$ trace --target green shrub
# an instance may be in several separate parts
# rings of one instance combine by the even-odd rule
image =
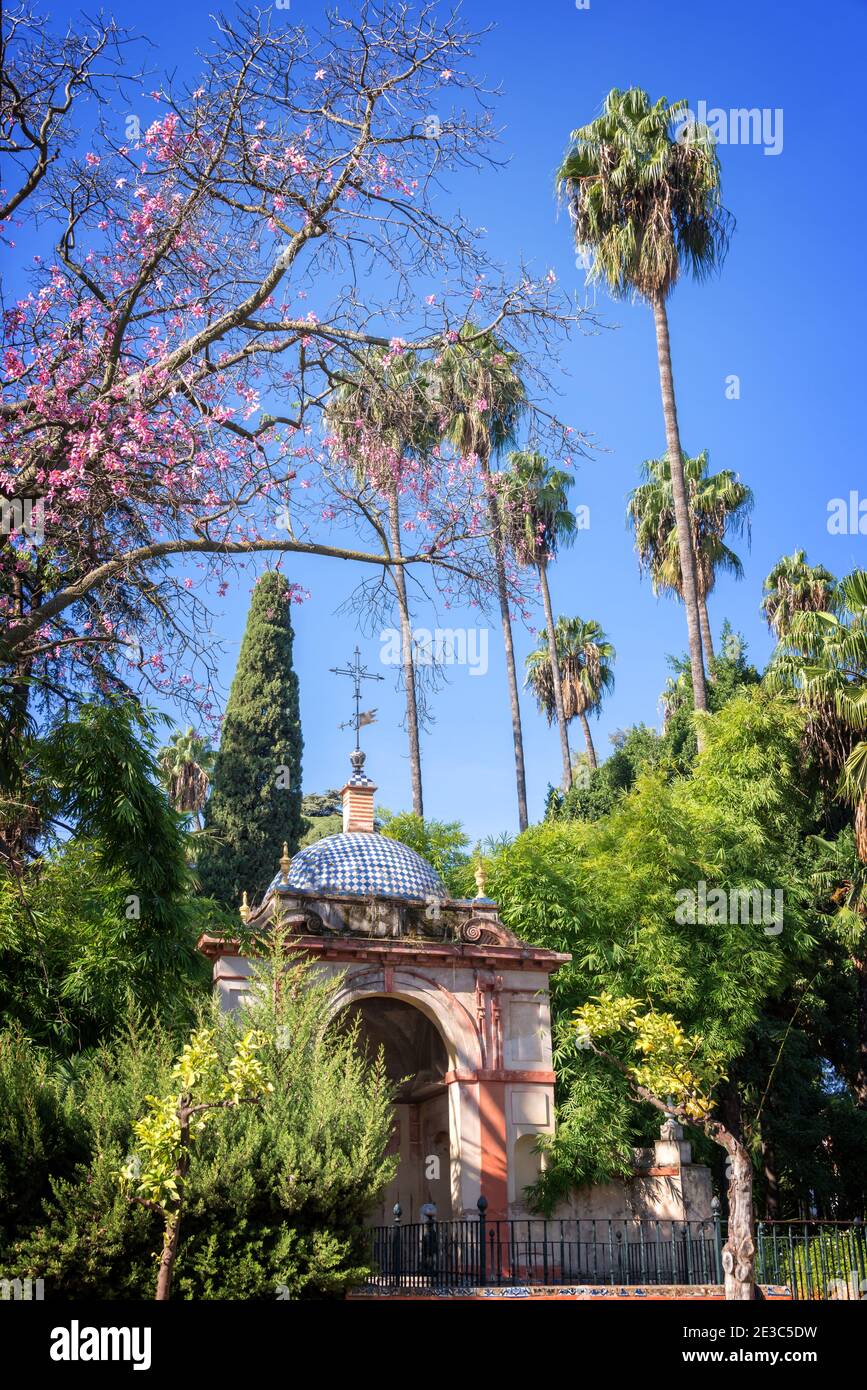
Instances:
[[[220,1045],[230,1054],[239,1028],[255,1023],[269,1037],[262,1054],[274,1092],[260,1105],[230,1111],[197,1142],[190,1173],[172,1296],[179,1298],[267,1298],[336,1295],[365,1274],[367,1248],[364,1219],[393,1173],[394,1160],[385,1156],[393,1122],[390,1091],[380,1066],[367,1064],[350,1034],[328,1026],[335,986],[318,983],[310,967],[295,967],[283,977],[281,989],[263,988],[262,1001],[238,1020],[224,1019],[219,1028]],[[31,1044],[19,1038],[36,1101],[0,1071],[8,1104],[0,1121],[0,1162],[27,1135],[27,1152],[42,1156],[39,1180],[27,1188],[14,1162],[2,1171],[17,1204],[0,1256],[7,1277],[43,1278],[48,1298],[153,1298],[162,1230],[159,1216],[127,1201],[118,1171],[135,1146],[132,1126],[143,1112],[145,1095],[170,1093],[169,1072],[179,1048],[177,1038],[133,1019],[118,1037],[95,1052],[61,1091]],[[68,1120],[53,1150],[49,1130],[57,1107]],[[273,964],[265,972],[273,986]]]

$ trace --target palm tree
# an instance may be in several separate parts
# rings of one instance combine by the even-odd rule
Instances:
[[[808,714],[807,736],[818,756],[826,784],[853,808],[855,842],[861,862],[867,862],[867,655],[867,571],[856,570],[844,578],[827,600],[828,608],[812,610],[794,609],[785,622],[784,633],[764,678],[771,689],[795,689]]]
[[[401,662],[406,708],[406,724],[409,747],[413,813],[424,818],[417,677],[411,618],[402,553],[399,477],[399,460],[408,453],[422,454],[435,443],[434,418],[429,404],[427,382],[413,354],[387,355],[382,348],[368,350],[358,371],[345,376],[326,406],[326,424],[342,442],[353,459],[358,476],[386,497],[387,535],[380,538],[396,563],[388,567],[397,603],[401,633]],[[379,442],[395,462],[394,466],[376,466],[374,444]],[[363,439],[359,431],[368,430],[371,438]]]
[[[549,562],[560,546],[571,544],[575,534],[575,519],[568,505],[568,491],[574,481],[566,472],[549,467],[545,458],[536,452],[513,452],[508,455],[509,471],[499,475],[500,514],[504,537],[520,564],[531,565],[538,571],[545,615],[555,713],[559,730],[563,768],[563,792],[570,789],[573,779],[568,734],[556,647],[555,627],[547,571]]]
[[[202,818],[216,754],[206,739],[189,726],[184,730],[175,729],[168,742],[157,754],[157,761],[160,771],[160,779],[167,792],[169,802],[176,811],[194,816],[196,830],[202,830]]]
[[[749,535],[749,517],[754,501],[753,493],[730,469],[710,474],[707,450],[693,458],[683,457],[684,475],[687,487],[692,546],[696,562],[696,581],[703,648],[711,675],[714,669],[714,649],[706,601],[714,586],[718,570],[726,570],[739,579],[743,577],[743,566],[738,556],[725,543],[726,533],[731,530]],[[642,467],[643,483],[630,493],[627,516],[635,535],[640,567],[650,572],[654,593],[673,592],[683,600],[683,585],[670,470],[667,454],[660,458],[645,461]]]
[[[617,653],[597,621],[559,617],[554,628],[565,717],[567,722],[576,717],[580,720],[584,734],[590,767],[596,769],[598,763],[587,716],[591,711],[598,711],[603,697],[614,686],[613,665]],[[553,668],[547,643],[526,658],[526,684],[533,689],[539,707],[551,724],[555,716]]]
[[[667,309],[668,297],[684,270],[700,280],[720,265],[727,247],[731,220],[721,205],[720,169],[713,139],[707,127],[694,122],[683,126],[689,112],[685,102],[668,103],[664,97],[652,105],[645,91],[635,87],[624,92],[613,88],[606,98],[602,115],[576,132],[557,173],[558,189],[569,201],[576,244],[593,251],[591,278],[604,280],[613,296],[638,295],[649,303],[654,313],[658,364],[668,456],[672,461],[672,488],[689,646],[695,709],[707,710],[697,581],[673,379]]]
[[[779,640],[786,637],[790,629],[793,613],[827,611],[831,606],[836,582],[834,576],[821,565],[809,566],[804,550],[797,550],[790,556],[784,556],[774,566],[765,580],[762,610],[769,627]]]
[[[519,355],[506,344],[466,322],[454,342],[446,347],[438,358],[434,391],[441,417],[443,436],[466,457],[476,455],[486,492],[497,592],[501,617],[510,701],[520,830],[528,828],[526,781],[519,695],[510,612],[506,568],[506,549],[490,461],[515,441],[516,428],[526,406],[526,392],[519,373]]]

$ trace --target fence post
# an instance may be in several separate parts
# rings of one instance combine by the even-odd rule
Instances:
[[[773,1280],[767,1276],[765,1254],[766,1237],[763,1222],[759,1220],[756,1224],[756,1239],[755,1272],[756,1280],[758,1284],[777,1282],[775,1270]]]
[[[402,1249],[400,1221],[402,1213],[402,1209],[399,1202],[393,1206],[394,1225],[392,1237],[392,1254],[393,1282],[399,1286],[401,1282],[402,1264],[401,1254]]]
[[[484,1286],[487,1282],[486,1273],[486,1223],[485,1214],[488,1204],[487,1199],[481,1194],[476,1204],[479,1212],[479,1274],[480,1284]]]
[[[718,1284],[724,1284],[724,1277],[722,1265],[722,1252],[721,1203],[718,1196],[714,1196],[711,1203],[713,1217],[715,1248],[716,1280]]]
[[[435,1224],[436,1218],[436,1208],[434,1204],[426,1204],[422,1209],[426,1224],[422,1233],[422,1273],[433,1282],[438,1281],[439,1273],[438,1267],[439,1263],[439,1245],[437,1228]]]

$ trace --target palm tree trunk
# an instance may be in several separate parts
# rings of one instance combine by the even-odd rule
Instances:
[[[497,589],[502,625],[511,710],[518,807],[519,830],[527,830],[528,820],[525,767],[518,685],[510,615],[503,542],[499,515],[495,497],[491,485],[491,474],[487,457],[480,453],[479,460],[484,482],[488,495],[488,509],[491,527],[491,538],[494,557]]]
[[[547,575],[547,561],[543,558],[538,566],[547,629],[549,656],[551,667],[556,717],[559,730],[563,770],[562,790],[566,792],[572,787],[572,775],[567,722],[565,718],[559,659],[556,644],[556,633]]]
[[[707,660],[708,674],[711,680],[715,680],[715,656],[713,647],[712,634],[709,621],[706,596],[699,595],[699,608],[700,624],[703,650]]]
[[[424,816],[416,683],[416,674],[413,655],[411,622],[408,602],[404,567],[399,564],[391,568],[400,616],[402,666],[405,690],[406,720],[410,757],[413,813],[420,817]],[[399,504],[397,492],[395,487],[389,494],[389,514],[391,554],[400,557],[401,551]]]
[[[659,292],[652,299],[656,333],[660,384],[673,495],[684,600],[687,618],[689,649],[695,710],[707,711],[707,695],[703,659],[695,560],[689,521],[689,513],[674,389],[666,305],[664,296]]]
[[[592,769],[599,767],[589,724],[586,714],[582,711],[578,716],[582,726],[586,744],[589,764]]]

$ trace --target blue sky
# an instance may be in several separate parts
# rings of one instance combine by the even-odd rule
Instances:
[[[735,468],[756,493],[751,549],[735,541],[747,573],[740,584],[723,577],[710,603],[715,635],[726,617],[746,636],[753,661],[762,665],[772,648],[759,612],[762,579],[778,557],[800,546],[839,575],[866,561],[867,537],[828,534],[828,502],[858,489],[867,497],[861,422],[864,184],[854,173],[867,13],[861,0],[840,0],[832,7],[763,5],[737,0],[715,8],[632,0],[595,0],[579,11],[572,0],[468,0],[463,9],[472,26],[496,25],[482,46],[478,67],[504,91],[497,109],[507,169],[451,182],[455,204],[488,229],[491,255],[513,265],[523,253],[539,271],[553,266],[562,285],[584,292],[565,216],[555,212],[552,175],[572,128],[596,116],[608,88],[642,85],[650,94],[723,108],[782,109],[782,150],[771,156],[759,145],[721,145],[724,199],[738,223],[722,276],[706,285],[680,285],[669,306],[682,441],[691,454],[708,447],[714,468]],[[652,317],[647,307],[611,302],[600,289],[596,308],[609,327],[563,347],[561,414],[597,440],[601,452],[578,468],[573,501],[589,505],[591,524],[551,572],[555,611],[599,620],[617,647],[616,686],[593,730],[601,755],[608,752],[608,733],[637,721],[658,724],[657,700],[667,674],[666,655],[685,648],[684,612],[670,600],[657,600],[639,575],[623,513],[641,461],[664,450]],[[489,673],[478,677],[459,667],[434,702],[435,723],[423,742],[426,811],[439,818],[462,820],[472,838],[517,828],[509,714],[498,627],[492,620]],[[353,582],[345,565],[306,559],[285,572],[310,590],[311,600],[294,612],[305,746],[304,789],[339,785],[348,766],[349,737],[336,729],[349,710],[347,688],[327,671],[346,660],[359,637],[351,619],[334,615]],[[155,67],[186,67],[191,51],[210,36],[208,6],[125,2],[105,7],[154,42]],[[374,692],[380,722],[367,732],[368,762],[383,804],[401,810],[410,802],[401,696],[388,680]],[[541,817],[546,786],[559,776],[558,740],[526,697],[523,709],[532,819]],[[245,580],[217,612],[227,651],[222,669],[228,687],[243,629],[249,583]],[[319,19],[325,0],[291,0],[291,20]],[[520,659],[535,645],[532,633],[515,629]],[[379,643],[361,640],[364,658],[378,670]],[[740,400],[726,399],[726,377],[740,378]],[[419,611],[418,624],[434,627],[434,615]],[[459,623],[455,611],[441,615],[442,626]],[[55,4],[58,21],[76,11]]]

